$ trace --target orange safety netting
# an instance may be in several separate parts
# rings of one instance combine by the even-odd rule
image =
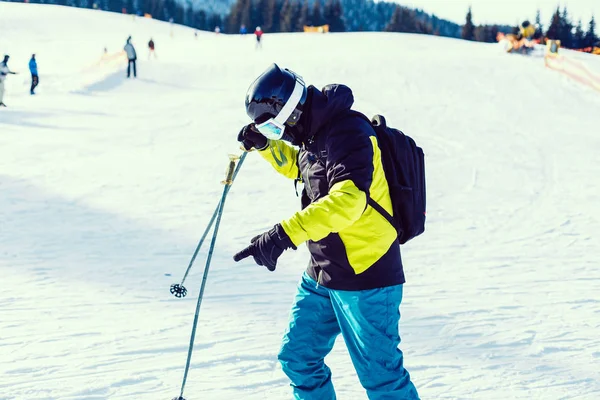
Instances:
[[[303,26],[304,32],[321,33],[328,33],[329,31],[329,26],[327,23],[326,25],[318,26]]]
[[[600,47],[599,47],[593,46],[595,47],[588,47],[580,49],[574,49],[575,51],[588,53],[598,55],[600,55]]]
[[[581,83],[600,91],[600,75],[594,73],[588,69],[584,63],[578,60],[574,60],[564,56],[551,53],[546,55],[545,62],[546,67],[560,72]]]

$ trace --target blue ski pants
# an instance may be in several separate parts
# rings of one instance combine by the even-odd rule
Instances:
[[[290,378],[295,400],[336,400],[336,395],[331,379],[331,371],[323,360],[332,349],[336,338],[341,332],[348,349],[358,377],[370,400],[414,400],[419,399],[416,389],[403,365],[403,354],[398,347],[400,342],[398,327],[400,316],[399,308],[402,298],[402,285],[359,291],[346,291],[326,289],[305,273],[301,279],[291,313],[289,326],[284,336],[282,346],[278,356],[284,372]]]

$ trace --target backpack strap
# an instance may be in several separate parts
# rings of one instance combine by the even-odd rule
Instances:
[[[371,119],[370,119],[360,112],[354,111],[354,113],[369,122],[375,133],[377,139],[378,145],[380,144],[377,132],[378,129],[383,129],[387,128],[387,123],[384,116],[377,114]],[[392,215],[388,212],[379,204],[371,198],[370,194],[366,194],[368,195],[367,204],[369,205],[379,213],[396,229],[396,224],[394,219]],[[380,153],[382,153],[382,168],[384,168],[383,163],[383,151],[380,146]],[[384,174],[385,176],[385,169]],[[387,175],[386,178],[387,181]]]
[[[377,128],[386,128],[387,126],[385,118],[381,115],[375,115],[372,120],[365,115],[355,110],[351,110],[352,113],[357,116],[368,122],[373,129],[377,138]],[[379,213],[395,228],[396,226],[393,216],[374,200],[371,197],[369,192],[367,192],[367,202],[363,211],[364,213],[369,205]],[[327,151],[325,147],[324,139],[323,135],[317,135],[315,139],[317,143],[317,160],[325,164],[327,157]],[[335,122],[336,118],[329,123]]]
[[[367,203],[374,209],[379,213],[395,228],[396,226],[395,222],[392,215],[385,210],[382,206],[372,199],[369,194],[368,198]]]

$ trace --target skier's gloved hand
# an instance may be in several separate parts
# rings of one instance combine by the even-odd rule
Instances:
[[[243,127],[239,133],[237,140],[242,143],[245,149],[249,151],[253,148],[257,150],[264,150],[268,145],[268,139],[264,136],[254,128],[254,124],[250,124]]]
[[[234,261],[238,262],[252,255],[257,264],[266,267],[271,271],[275,271],[277,260],[284,250],[291,248],[296,250],[296,248],[280,224],[277,224],[269,231],[255,237],[251,241],[251,245],[239,252],[234,257]]]

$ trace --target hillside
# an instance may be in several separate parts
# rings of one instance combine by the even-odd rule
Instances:
[[[598,122],[600,94],[544,67],[543,60],[504,54],[497,46],[429,36],[375,33],[265,35],[263,51],[255,51],[253,38],[200,33],[196,39],[192,29],[125,15],[47,5],[0,3],[0,52],[12,55],[8,66],[21,74],[7,77],[6,109],[0,111],[0,399],[153,400],[174,398],[179,392],[206,250],[202,251],[186,285],[191,293],[182,301],[169,295],[169,285],[179,281],[220,196],[228,154],[237,151],[236,133],[248,122],[243,103],[247,87],[272,61],[292,69],[317,87],[340,82],[353,88],[356,108],[368,114],[381,113],[425,148],[428,192],[427,232],[402,248],[406,274],[401,329],[405,364],[423,399],[597,399],[600,392],[600,342],[599,195]],[[295,288],[309,257],[305,247],[284,254],[273,274],[249,261],[234,264],[231,257],[253,237],[295,212],[300,205],[291,182],[279,176],[255,154],[250,154],[229,195],[204,299],[186,394],[187,400],[285,400],[292,395],[276,358]],[[366,400],[341,338],[328,359],[340,400]],[[126,79],[124,59],[116,57],[130,34],[139,54],[138,79]],[[27,63],[32,53],[36,54],[41,78],[37,96],[29,96]],[[146,42],[154,38],[158,59],[147,59]],[[584,54],[578,56],[597,68],[599,60]],[[381,49],[380,57],[370,57],[374,48]]]

